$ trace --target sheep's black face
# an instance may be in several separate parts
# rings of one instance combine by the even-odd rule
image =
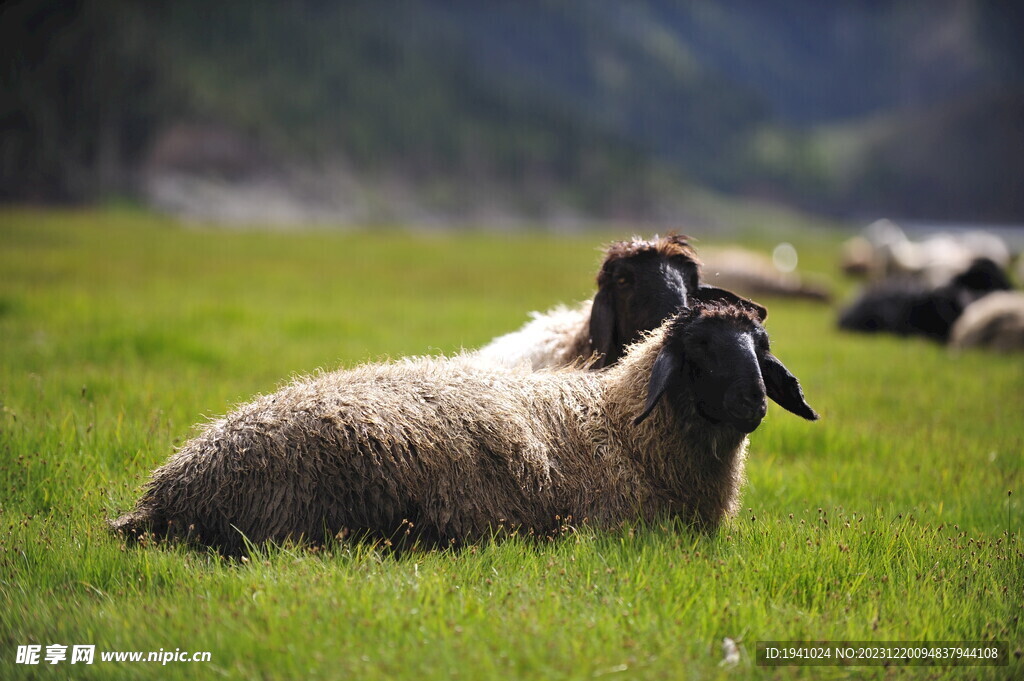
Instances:
[[[681,340],[682,354],[686,359],[678,386],[689,394],[698,412],[712,423],[725,423],[744,433],[750,433],[759,426],[767,411],[767,394],[758,359],[768,351],[768,336],[761,327],[742,329],[730,321],[715,319],[699,319],[686,328]]]
[[[646,417],[665,393],[670,404],[680,406],[691,404],[698,414],[712,423],[727,425],[745,434],[758,428],[766,413],[768,396],[789,411],[810,420],[819,418],[804,399],[799,382],[770,351],[768,337],[763,327],[748,315],[738,314],[705,315],[683,313],[675,321],[652,369],[647,404],[637,423]]]
[[[627,257],[612,259],[606,262],[598,278],[599,290],[595,297],[590,320],[590,337],[595,350],[603,355],[594,368],[610,365],[620,358],[626,346],[638,340],[643,333],[658,327],[666,319],[687,303],[687,293],[698,287],[698,267],[695,261],[683,255],[667,255],[649,249]]]

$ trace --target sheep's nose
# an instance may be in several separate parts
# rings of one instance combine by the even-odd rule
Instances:
[[[735,386],[728,396],[728,409],[737,419],[749,422],[762,420],[767,412],[767,401],[764,389],[757,385],[749,385],[747,386]]]

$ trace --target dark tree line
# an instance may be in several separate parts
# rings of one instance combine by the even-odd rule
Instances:
[[[358,172],[396,172],[415,182],[445,181],[464,188],[480,177],[524,195],[556,193],[597,214],[642,212],[656,193],[672,195],[692,181],[727,191],[766,194],[828,212],[894,211],[904,214],[1022,220],[1020,194],[1006,178],[1020,177],[1016,149],[1024,100],[1024,12],[1017,3],[986,0],[961,5],[951,2],[822,3],[817,0],[786,0],[777,7],[752,0],[715,3],[524,0],[514,3],[469,3],[447,0],[205,2],[201,0],[10,0],[0,4],[0,200],[78,201],[131,193],[150,145],[166,126],[181,121],[219,126],[258,146],[269,158],[315,164],[341,158]],[[852,123],[847,119],[827,120],[828,112],[855,110],[886,117],[855,140],[859,163],[842,165],[831,159],[814,126]],[[955,27],[935,59],[907,58],[936,48],[929,26]],[[947,77],[947,65],[967,64]]]
[[[144,4],[118,0],[84,1],[18,0],[0,5],[0,61],[3,65],[3,100],[0,106],[0,179],[0,197],[46,201],[79,200],[129,189],[131,179],[126,169],[137,160],[159,120],[169,112],[164,106],[173,101],[172,83],[163,76],[161,43],[153,39],[153,9]]]

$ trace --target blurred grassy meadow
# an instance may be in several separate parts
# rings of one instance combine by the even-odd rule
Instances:
[[[364,545],[269,549],[240,564],[179,547],[126,549],[105,531],[103,519],[131,506],[148,474],[204,421],[299,374],[366,361],[475,347],[521,324],[529,311],[590,297],[602,242],[628,235],[375,231],[223,231],[176,223],[133,210],[6,210],[0,212],[0,672],[3,678],[468,678],[887,678],[901,672],[881,667],[757,667],[753,656],[756,640],[1003,640],[1019,653],[1024,646],[1024,546],[1020,538],[1024,489],[1024,361],[977,352],[956,356],[928,342],[838,334],[833,309],[805,303],[770,301],[768,326],[776,352],[797,376],[823,421],[809,424],[774,407],[751,441],[744,512],[715,537],[696,536],[672,524],[600,533],[583,528],[549,544],[514,540],[452,552],[427,552],[395,557]],[[210,663],[122,663],[15,665],[18,644],[94,644],[99,650],[210,650]],[[786,236],[800,249],[802,269],[835,279],[834,258],[841,233],[801,231]],[[916,678],[1021,678],[1024,664],[1018,657],[1007,667],[927,667],[903,672]],[[721,666],[723,636],[738,640],[742,658],[735,667]]]

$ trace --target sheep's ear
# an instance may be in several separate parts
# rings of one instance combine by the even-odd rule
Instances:
[[[610,365],[617,359],[619,354],[615,339],[615,312],[612,292],[607,286],[599,290],[594,299],[592,306],[589,327],[589,335],[593,351],[601,355],[591,367],[597,369]]]
[[[634,425],[638,425],[647,418],[657,404],[667,388],[670,380],[682,364],[682,358],[677,352],[673,352],[666,345],[659,353],[653,365],[649,383],[647,399],[643,412],[635,418]]]
[[[722,303],[730,305],[735,305],[754,312],[762,322],[767,318],[768,311],[765,307],[749,299],[740,296],[731,291],[713,286],[701,285],[699,288],[689,294],[690,299],[703,303]]]
[[[808,404],[804,398],[800,384],[796,377],[771,353],[765,353],[760,362],[760,366],[768,397],[787,410],[808,420],[816,420],[820,417]]]

